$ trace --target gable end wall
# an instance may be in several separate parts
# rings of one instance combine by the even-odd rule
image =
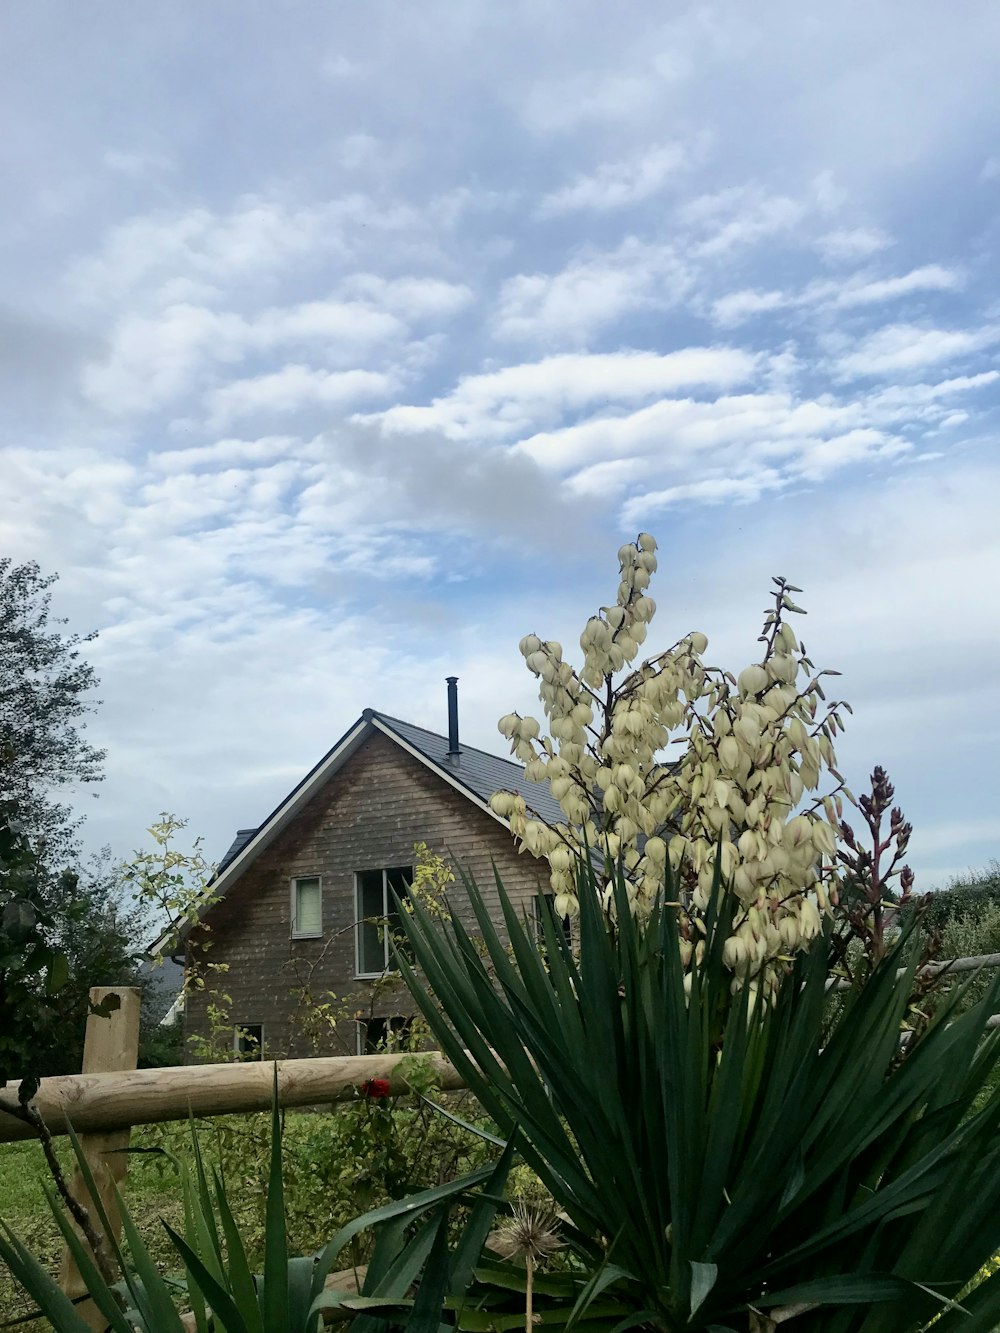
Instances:
[[[372,984],[355,977],[354,876],[356,871],[413,864],[413,843],[425,841],[432,851],[451,857],[469,869],[490,903],[497,903],[491,862],[495,862],[509,894],[526,911],[531,897],[546,887],[545,863],[517,853],[508,830],[382,734],[375,732],[261,855],[206,918],[212,944],[205,957],[228,968],[214,984],[231,996],[230,1023],[263,1023],[267,1054],[295,1056],[354,1053],[354,1023],[345,1024],[317,1046],[303,1031],[301,1001],[293,993],[308,980],[313,995],[329,992],[352,1000],[352,1012],[371,1008]],[[322,878],[323,938],[292,940],[290,879],[316,875]],[[210,1028],[205,994],[188,998],[187,1032],[207,1036]],[[405,993],[378,997],[374,1014],[410,1013],[412,1007]],[[454,897],[461,902],[460,884]]]

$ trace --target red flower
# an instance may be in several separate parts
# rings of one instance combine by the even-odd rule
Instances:
[[[391,1093],[391,1086],[389,1080],[378,1078],[367,1080],[359,1085],[359,1092],[364,1096],[371,1099],[383,1099],[389,1097]]]

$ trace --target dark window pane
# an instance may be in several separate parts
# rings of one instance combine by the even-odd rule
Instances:
[[[384,970],[386,959],[382,925],[385,909],[383,871],[376,870],[360,872],[357,877],[358,951],[358,972],[363,975],[380,973]]]
[[[239,1057],[246,1060],[252,1059],[259,1060],[263,1058],[263,1030],[261,1024],[244,1024],[236,1026],[236,1046]]]
[[[394,894],[402,901],[406,900],[413,876],[412,867],[396,867],[386,871],[387,889],[387,922],[390,939],[408,962],[413,963],[413,955],[401,924],[400,914],[394,905],[395,901]],[[387,950],[387,962],[389,967],[396,970],[391,946]]]
[[[412,1026],[412,1016],[373,1017],[362,1025],[364,1037],[364,1054],[372,1054],[384,1051],[394,1051],[404,1048]]]
[[[362,975],[375,975],[393,966],[390,943],[392,939],[402,940],[403,936],[398,915],[394,907],[393,893],[404,898],[412,881],[412,867],[395,867],[390,869],[361,871],[357,875],[357,906],[358,972]]]
[[[392,892],[402,899],[406,897],[409,888],[412,882],[413,876],[412,867],[396,867],[386,871],[386,877],[390,892],[388,901],[391,907]]]
[[[358,908],[360,917],[383,917],[385,909],[383,872],[379,870],[361,871],[358,876],[359,894]]]

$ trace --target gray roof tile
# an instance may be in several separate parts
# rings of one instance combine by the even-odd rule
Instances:
[[[565,816],[558,803],[552,796],[547,782],[539,783],[530,781],[525,777],[523,767],[518,763],[463,744],[458,757],[448,757],[448,738],[385,714],[372,711],[373,715],[454,780],[465,786],[482,799],[487,801],[498,790],[511,790],[523,796],[528,806],[547,824],[565,823]]]

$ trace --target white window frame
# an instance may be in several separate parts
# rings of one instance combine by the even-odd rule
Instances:
[[[361,885],[361,875],[380,871],[382,878],[382,910],[379,920],[387,918],[389,914],[389,894],[388,875],[390,870],[407,870],[412,877],[413,867],[394,866],[392,867],[373,867],[368,870],[354,872],[355,954],[355,978],[361,980],[381,978],[390,970],[391,962],[388,933],[385,934],[382,941],[384,965],[380,971],[370,972],[361,971],[360,945],[362,923],[372,918],[362,917],[360,897]]]
[[[322,938],[323,932],[322,924],[323,916],[323,880],[320,874],[295,876],[290,879],[290,933],[292,939],[311,939]],[[317,881],[319,890],[320,922],[320,930],[303,932],[297,929],[297,886],[303,881]]]
[[[258,1053],[253,1058],[258,1061],[264,1061],[264,1055],[266,1035],[265,1024],[256,1022],[244,1021],[234,1023],[233,1049],[236,1056],[241,1059],[246,1059],[245,1053],[241,1051],[240,1046],[241,1033],[250,1028],[260,1028],[260,1037]]]

